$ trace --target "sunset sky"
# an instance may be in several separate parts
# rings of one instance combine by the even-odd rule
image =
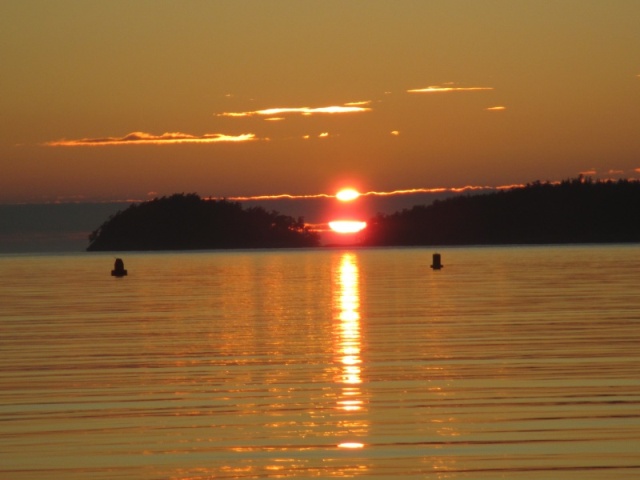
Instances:
[[[0,5],[0,109],[3,117],[0,138],[0,203],[141,200],[178,192],[195,192],[203,196],[308,195],[333,192],[348,185],[365,192],[476,186],[496,186],[569,178],[584,173],[600,178],[640,178],[640,0],[330,0],[126,1],[88,2],[84,0],[5,0]]]

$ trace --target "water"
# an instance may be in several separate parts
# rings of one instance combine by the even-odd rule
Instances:
[[[567,246],[563,247],[442,248],[443,271],[430,270],[432,249],[382,249],[122,254],[129,277],[111,278],[113,254],[0,255],[0,479],[126,479],[293,478],[564,479],[639,478],[640,468],[640,246]]]

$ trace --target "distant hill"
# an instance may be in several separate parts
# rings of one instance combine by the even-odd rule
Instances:
[[[47,204],[32,204],[0,205],[0,253],[56,252],[71,251],[80,251],[86,249],[87,235],[97,226],[96,219],[102,219],[129,205],[125,203],[51,203]]]
[[[132,205],[112,216],[90,235],[87,251],[164,250],[217,249],[224,248],[257,248],[310,247],[319,245],[319,235],[305,227],[303,218],[297,219],[258,207],[243,209],[239,203],[222,200],[205,200],[194,194],[176,194],[169,197],[164,197]]]
[[[520,188],[491,193],[459,196],[443,200],[437,200],[428,206],[416,206],[391,214],[379,214],[368,222],[368,227],[363,233],[363,245],[373,246],[518,244],[606,243],[640,242],[640,181],[593,181],[587,178],[580,177],[555,184],[536,182]]]

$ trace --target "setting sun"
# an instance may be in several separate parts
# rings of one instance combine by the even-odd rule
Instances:
[[[366,227],[366,222],[358,221],[341,220],[339,221],[333,221],[329,222],[329,226],[334,232],[341,233],[356,233],[362,230]]]
[[[359,197],[360,193],[354,189],[350,188],[346,188],[341,190],[336,194],[336,198],[341,201],[346,202],[353,200]]]

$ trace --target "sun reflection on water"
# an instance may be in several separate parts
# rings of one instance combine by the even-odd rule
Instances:
[[[360,294],[360,282],[357,258],[353,253],[344,253],[341,257],[336,273],[336,290],[334,297],[336,314],[336,324],[335,343],[336,359],[340,367],[339,372],[336,377],[336,381],[341,387],[340,394],[337,400],[337,410],[351,414],[362,413],[366,410],[361,389],[362,379]],[[341,422],[341,426],[347,428],[354,435],[360,436],[366,434],[368,430],[368,422],[359,416],[351,418],[346,418]],[[339,448],[357,449],[365,447],[363,443],[351,439],[338,444]]]
[[[360,389],[354,386],[362,383],[361,373],[360,340],[360,313],[359,274],[355,256],[348,253],[343,255],[339,269],[339,283],[340,293],[338,298],[339,302],[339,321],[338,350],[342,366],[340,383],[345,384],[343,388],[343,396],[353,397],[360,396]],[[348,400],[348,404],[353,406],[357,400],[352,398]]]

